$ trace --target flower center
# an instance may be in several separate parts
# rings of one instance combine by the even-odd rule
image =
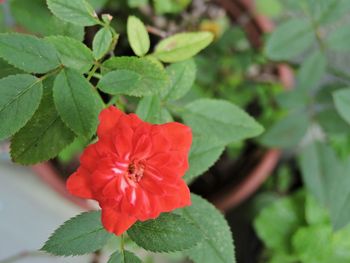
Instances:
[[[143,176],[144,172],[145,166],[144,162],[140,161],[134,161],[129,164],[127,172],[127,178],[131,180],[136,183],[140,181]]]

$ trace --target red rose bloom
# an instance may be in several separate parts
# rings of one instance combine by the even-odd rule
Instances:
[[[80,159],[81,164],[77,171],[71,175],[67,182],[67,187],[70,193],[77,196],[97,200],[102,210],[102,223],[108,231],[120,235],[138,220],[142,221],[158,217],[161,212],[168,212],[177,208],[190,205],[190,192],[185,182],[182,178],[188,168],[188,155],[192,140],[192,134],[190,128],[182,124],[174,122],[160,125],[153,125],[143,121],[134,114],[125,114],[116,108],[112,106],[101,112],[99,118],[100,122],[97,132],[99,140],[95,143],[88,146],[83,153]]]

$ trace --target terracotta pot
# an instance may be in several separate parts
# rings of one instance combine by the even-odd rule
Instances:
[[[247,176],[238,184],[225,191],[221,194],[217,195],[210,200],[217,208],[224,212],[225,212],[235,207],[240,204],[256,192],[256,191],[272,173],[278,163],[281,153],[279,149],[269,149],[264,155],[254,169],[252,169],[251,173]],[[261,48],[263,34],[273,31],[274,23],[264,16],[258,15],[255,11],[254,2],[251,0],[241,0],[237,1],[231,0],[216,0],[216,2],[224,8],[232,21],[241,25],[245,31],[253,47],[257,48]],[[286,90],[290,89],[293,85],[294,78],[291,69],[285,64],[278,64],[277,69],[278,75],[281,82]]]

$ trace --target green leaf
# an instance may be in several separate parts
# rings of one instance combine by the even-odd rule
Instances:
[[[172,14],[176,14],[184,10],[191,2],[191,0],[153,0],[155,9],[157,14],[159,15],[168,13]]]
[[[131,8],[135,8],[144,6],[148,4],[149,0],[128,0],[127,2],[129,7]]]
[[[70,68],[75,69],[82,73],[87,72],[91,67],[94,61],[91,50],[85,45],[79,41],[75,39],[67,37],[61,36],[51,36],[51,37],[44,38],[53,45],[56,49],[58,51],[59,57],[63,65]]]
[[[22,71],[9,64],[4,60],[0,58],[0,79],[11,75],[19,74],[23,73]]]
[[[7,138],[19,130],[32,116],[38,107],[42,96],[42,84],[40,80],[33,76],[26,74],[19,75],[15,75],[9,76],[0,80],[0,140]]]
[[[298,192],[291,197],[283,198],[274,202],[270,205],[264,208],[256,218],[254,221],[254,227],[259,237],[268,248],[278,251],[291,252],[291,243],[290,241],[292,236],[297,229],[304,224],[304,210],[302,205],[305,201],[304,192]]]
[[[160,124],[173,121],[171,114],[164,108],[162,108],[161,103],[159,96],[147,96],[143,98],[142,98],[139,103],[136,110],[136,113],[142,120],[156,124]]]
[[[150,40],[149,35],[145,26],[142,21],[138,18],[134,16],[129,16],[127,22],[127,32],[129,43],[132,49],[137,56],[144,56],[149,51],[150,47]]]
[[[108,262],[106,263],[142,263],[142,262],[134,253],[124,250],[125,251],[121,252],[118,251],[111,255],[111,256]]]
[[[103,8],[107,4],[108,0],[87,0],[87,2],[91,4],[91,5],[95,10],[99,10]]]
[[[63,35],[71,37],[82,41],[84,34],[84,28],[81,26],[75,25],[61,20],[52,15],[47,6],[46,1],[40,0],[12,0],[10,2],[11,8],[11,12],[17,24],[24,28],[27,31],[44,36],[55,35]]]
[[[168,77],[164,69],[160,67],[156,64],[150,60],[145,58],[127,57],[113,57],[105,62],[103,65],[103,71],[106,72],[113,70],[118,70],[116,71],[125,70],[130,71],[139,76],[140,78],[125,94],[135,96],[147,96],[155,94],[159,94],[169,83]],[[118,87],[119,83],[117,80],[116,86],[112,85],[107,90],[117,90],[119,94]],[[113,77],[108,76],[109,80],[113,82]],[[100,81],[104,81],[103,79]]]
[[[329,224],[330,222],[329,214],[327,210],[311,195],[307,195],[306,197],[305,210],[305,215],[307,223],[311,225],[316,224]]]
[[[263,130],[262,126],[255,121],[255,120],[242,110],[230,102],[222,100],[210,99],[199,99],[187,105],[181,114],[186,124],[190,126],[195,134],[204,135],[215,138],[222,143],[222,145],[252,137],[259,135]]]
[[[350,124],[350,88],[345,88],[347,89],[342,89],[334,92],[333,95],[333,97],[336,109],[339,114],[346,122]]]
[[[74,217],[67,221],[52,234],[41,250],[45,251],[54,255],[65,256],[83,255],[97,251],[103,247],[111,236],[111,234],[105,231],[100,220],[101,215],[100,211],[95,211],[91,212],[86,212]]]
[[[330,49],[335,51],[346,52],[350,50],[348,43],[350,41],[350,37],[349,26],[347,23],[345,26],[339,27],[331,31],[329,35],[326,40],[327,47]]]
[[[11,157],[15,162],[27,165],[45,161],[54,157],[62,150],[73,141],[74,135],[61,120],[54,106],[52,95],[52,84],[50,79],[44,81],[45,88],[43,97],[39,107],[30,121],[17,133],[13,136],[11,143]]]
[[[192,87],[194,83],[196,76],[196,67],[195,63],[193,59],[190,59],[185,61],[172,64],[166,69],[168,74],[170,78],[170,85],[168,85],[166,90],[162,93],[162,97],[166,100],[176,100],[184,96]]]
[[[103,27],[105,28],[102,28],[98,31],[93,40],[93,53],[96,60],[98,60],[102,58],[109,50],[110,49],[112,44],[113,38],[111,31],[107,28]]]
[[[329,208],[331,220],[333,227],[337,230],[347,225],[350,221],[350,166],[349,157],[344,160],[340,160],[339,158],[331,147],[327,145],[319,143],[313,143],[304,148],[300,157],[300,165],[304,182],[306,186],[321,204],[322,204]]]
[[[298,111],[291,114],[285,117],[281,120],[276,123],[269,129],[267,131],[261,138],[261,143],[270,147],[276,147],[287,148],[296,147],[302,139],[306,133],[309,126],[309,120],[306,114],[302,114]]]
[[[303,19],[297,18],[299,19],[290,20],[280,25],[271,35],[267,42],[265,51],[267,55],[270,59],[277,60],[287,60],[293,58],[310,47],[314,40],[313,31],[311,27],[307,21]]]
[[[112,71],[108,73],[99,81],[98,86],[99,89],[106,93],[115,95],[120,94],[133,94],[133,91],[135,87],[141,79],[143,77],[138,73],[134,71],[126,70],[121,69],[123,70],[118,70]]]
[[[211,204],[199,196],[192,194],[191,196],[192,202],[191,206],[178,210],[184,217],[194,224],[203,237],[203,240],[196,246],[186,251],[185,254],[196,263],[232,263],[236,262],[234,253],[234,249],[232,237],[229,226],[228,226],[227,222],[221,213]]]
[[[225,148],[222,144],[221,141],[214,138],[210,136],[204,136],[194,135],[193,141],[189,157],[189,169],[185,175],[184,179],[188,182],[192,181],[198,176],[202,174],[210,168],[219,158],[223,152]]]
[[[157,219],[140,222],[135,223],[128,231],[129,237],[139,246],[147,250],[155,252],[161,252],[180,251],[195,246],[201,238],[201,234],[196,227],[196,226],[181,216],[176,214],[162,213]]]
[[[319,83],[321,82],[322,78],[326,72],[327,61],[325,56],[319,51],[315,51],[317,52],[312,53],[308,58],[304,60],[298,73],[297,80],[298,78],[298,88],[300,89],[309,91],[316,88]]]
[[[84,26],[91,26],[95,25],[99,23],[99,21],[93,8],[89,3],[84,0],[73,0],[75,1],[67,0],[47,0],[48,7],[54,15],[63,20],[77,25]]]
[[[160,41],[155,50],[154,55],[156,57],[160,60],[164,62],[177,62],[185,60],[194,56],[209,45],[213,40],[213,34],[209,32],[193,32],[191,33],[179,33]]]
[[[1,57],[14,66],[27,72],[36,73],[45,73],[58,67],[60,63],[58,59],[57,53],[53,46],[45,41],[36,37],[28,35],[13,33],[6,33],[4,34],[0,34],[0,57]]]
[[[332,234],[332,230],[330,226],[326,225],[316,225],[309,227],[303,227],[298,230],[293,237],[293,246],[301,261],[301,262],[314,263],[321,263],[340,262],[338,261],[333,261],[335,256],[332,252],[331,239]]]
[[[266,16],[273,17],[277,17],[282,14],[283,8],[281,2],[278,0],[257,0],[256,3],[256,9],[258,13]]]
[[[99,106],[97,102],[96,96],[98,96],[93,90],[93,88],[87,80],[75,70],[69,69],[64,69],[56,78],[54,85],[53,94],[55,105],[63,121],[78,135],[88,138],[95,132],[97,126],[99,110]]]

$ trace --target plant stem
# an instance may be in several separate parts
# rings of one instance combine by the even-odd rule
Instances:
[[[124,235],[123,233],[120,237],[120,251],[123,256],[124,256]]]
[[[87,79],[89,82],[94,75],[100,66],[100,65],[99,63],[95,63],[93,67],[89,73],[87,77]]]

